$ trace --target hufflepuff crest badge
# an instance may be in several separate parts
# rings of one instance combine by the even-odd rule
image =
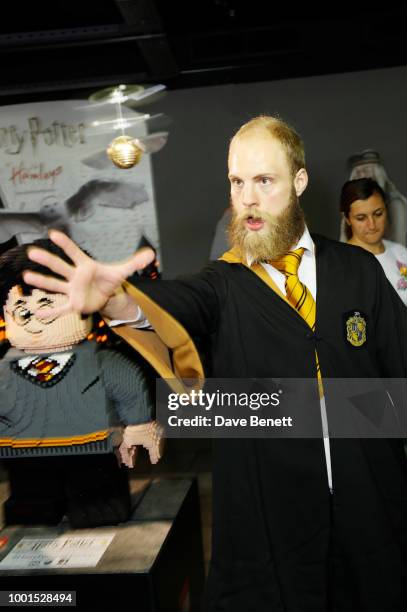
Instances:
[[[346,340],[352,347],[358,348],[364,345],[367,340],[367,329],[366,316],[360,311],[355,310],[347,313],[344,315]]]

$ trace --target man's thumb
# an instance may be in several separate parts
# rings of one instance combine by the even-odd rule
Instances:
[[[136,252],[128,261],[124,263],[124,276],[127,277],[133,274],[135,271],[144,269],[148,265],[154,261],[156,256],[155,251],[150,247],[143,247]]]

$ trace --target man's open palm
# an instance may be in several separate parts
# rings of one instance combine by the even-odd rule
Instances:
[[[30,271],[24,272],[24,281],[28,284],[43,290],[67,295],[68,300],[66,304],[60,308],[51,310],[41,309],[40,313],[42,317],[73,311],[85,314],[90,314],[101,310],[128,276],[145,267],[156,258],[152,248],[143,248],[127,260],[116,263],[104,263],[96,261],[88,256],[69,238],[61,232],[52,229],[50,233],[50,239],[65,252],[74,265],[71,265],[60,258],[42,249],[33,247],[29,251],[29,259],[46,267],[63,278],[64,280]]]

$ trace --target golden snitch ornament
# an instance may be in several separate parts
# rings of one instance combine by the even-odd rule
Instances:
[[[142,144],[139,139],[125,135],[122,135],[115,138],[110,144],[107,149],[107,155],[115,165],[121,169],[128,169],[133,167],[139,163],[146,148]]]
[[[85,165],[99,170],[110,167],[108,159],[117,167],[121,169],[130,169],[138,164],[145,153],[150,154],[159,151],[167,142],[168,132],[156,132],[152,124],[156,124],[157,119],[161,123],[165,117],[161,113],[154,115],[134,111],[135,106],[143,105],[154,101],[163,94],[166,87],[162,84],[146,87],[142,85],[132,85],[120,84],[120,85],[103,89],[90,95],[89,101],[97,108],[113,105],[116,111],[116,117],[96,119],[89,126],[92,134],[105,134],[119,129],[120,135],[112,140],[106,149],[99,150],[82,160]],[[138,137],[126,135],[125,130],[141,128],[143,133],[148,124],[151,132]],[[86,107],[76,107],[88,110],[92,108],[87,105]],[[125,115],[123,112],[124,106],[128,106]]]

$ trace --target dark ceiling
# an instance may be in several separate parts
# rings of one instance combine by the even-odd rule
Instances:
[[[7,0],[7,13],[3,13],[0,26],[1,83],[0,88],[0,104],[85,95],[96,88],[119,83],[165,83],[170,89],[238,82],[257,81],[386,67],[407,64],[406,25],[407,9],[390,2],[381,3],[380,9],[355,3],[347,9],[339,4],[335,15],[322,8],[296,8],[292,2],[280,2],[278,7],[270,1],[248,0],[204,0],[184,2],[173,0],[60,0],[52,6],[36,1],[27,6]]]

